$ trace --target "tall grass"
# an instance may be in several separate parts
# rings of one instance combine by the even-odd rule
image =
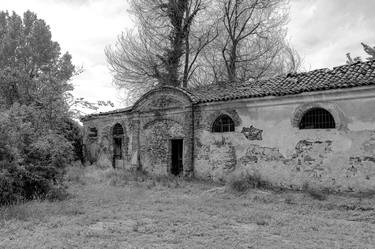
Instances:
[[[19,220],[24,221],[33,220],[37,220],[44,221],[47,217],[52,216],[60,215],[69,216],[84,214],[84,210],[79,206],[72,202],[52,202],[41,200],[33,200],[35,201],[21,202],[12,205],[0,206],[0,223],[5,221],[12,220]]]

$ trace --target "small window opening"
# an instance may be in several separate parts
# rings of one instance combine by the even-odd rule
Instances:
[[[335,127],[335,122],[333,117],[327,110],[320,108],[315,108],[308,110],[303,116],[300,122],[299,127],[301,129],[334,129]]]
[[[98,134],[97,128],[91,128],[90,127],[88,136],[91,138],[96,138]]]
[[[222,115],[216,119],[214,123],[212,128],[212,132],[217,132],[221,133],[226,132],[232,132],[235,130],[235,126],[233,120],[227,115]]]

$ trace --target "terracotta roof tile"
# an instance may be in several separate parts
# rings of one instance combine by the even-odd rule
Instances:
[[[375,60],[371,61],[355,63],[351,65],[344,65],[335,67],[331,70],[327,69],[319,69],[308,72],[291,74],[276,77],[265,80],[255,81],[251,81],[234,85],[209,85],[191,89],[177,88],[189,96],[194,103],[200,103],[231,100],[235,99],[250,98],[272,96],[283,96],[323,90],[349,88],[371,85],[375,85]],[[103,116],[111,114],[130,112],[132,109],[131,107],[113,111],[85,116],[82,120],[86,120],[95,117]]]
[[[347,88],[371,85],[375,85],[375,60],[372,61],[360,62],[350,65],[344,65],[335,67],[331,70],[327,69],[319,69],[308,72],[279,76],[270,79],[257,81],[250,81],[246,83],[237,84],[232,86],[229,85],[225,86],[216,84],[212,85],[204,86],[187,90],[193,98],[194,102],[198,103],[220,101],[243,98],[249,98],[271,96],[278,96],[298,94],[306,92],[310,92],[322,90]]]

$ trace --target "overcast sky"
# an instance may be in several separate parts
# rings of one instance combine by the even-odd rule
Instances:
[[[110,100],[116,103],[117,108],[121,107],[120,101],[121,95],[112,85],[112,77],[107,67],[104,52],[105,46],[113,44],[118,34],[127,28],[132,28],[132,23],[127,13],[126,0],[0,0],[0,10],[14,11],[21,15],[25,10],[29,9],[37,14],[39,18],[44,19],[51,28],[53,39],[58,42],[62,48],[63,52],[68,51],[72,54],[74,65],[83,66],[84,72],[73,81],[75,86],[74,94],[78,97],[83,97],[92,101],[101,100]],[[345,54],[350,51],[353,57],[359,55],[364,57],[360,43],[362,41],[371,45],[375,46],[375,0],[291,0],[290,21],[288,25],[288,35],[291,43],[302,56],[304,69],[309,70],[320,68],[331,67],[344,64],[346,60]]]

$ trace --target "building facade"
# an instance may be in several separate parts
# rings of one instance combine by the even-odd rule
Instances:
[[[250,82],[233,86],[212,85],[191,89],[168,87],[160,87],[145,94],[130,108],[87,116],[82,119],[85,131],[84,141],[87,160],[104,166],[131,169],[141,169],[153,175],[180,175],[224,181],[236,174],[255,174],[276,186],[299,190],[306,184],[341,191],[363,191],[375,189],[375,61],[337,67],[332,70],[322,69],[300,74],[291,74],[262,81]]]

